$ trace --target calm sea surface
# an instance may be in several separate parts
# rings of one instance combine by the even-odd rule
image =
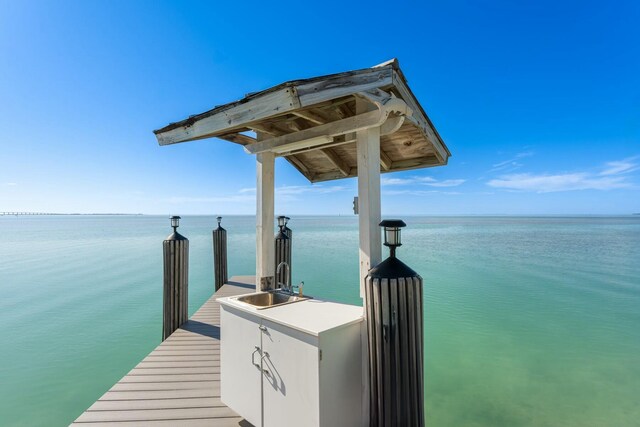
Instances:
[[[623,217],[409,217],[398,256],[422,275],[425,281],[425,401],[428,426],[640,426],[640,217]],[[0,426],[66,426],[160,343],[162,291],[161,242],[171,232],[167,217],[139,216],[65,216],[57,217],[0,217]],[[304,280],[306,294],[359,305],[357,219],[353,217],[294,217],[289,224],[294,231],[293,280]],[[191,314],[213,293],[211,233],[214,217],[184,217],[180,231],[190,239],[190,310]],[[230,274],[255,274],[255,227],[253,217],[237,217],[222,220],[228,232]]]

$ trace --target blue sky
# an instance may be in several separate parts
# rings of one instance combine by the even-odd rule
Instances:
[[[255,210],[255,160],[238,146],[216,139],[159,147],[151,130],[284,81],[367,67],[397,56],[413,90],[453,154],[448,166],[383,175],[382,214],[627,214],[640,209],[640,2],[545,1],[361,2],[284,3],[269,7],[265,2],[23,1],[0,1],[0,211],[117,212],[172,214],[253,214]],[[276,165],[276,212],[291,214],[350,214],[357,183],[352,179],[311,185],[281,158]]]

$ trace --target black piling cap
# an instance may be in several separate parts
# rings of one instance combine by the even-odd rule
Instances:
[[[219,216],[216,218],[217,220],[218,225],[217,230],[225,230],[225,229],[221,227],[221,222],[222,218],[223,217]]]
[[[368,275],[372,278],[389,278],[418,277],[417,273],[397,258],[393,257],[389,257],[381,263],[369,271]]]
[[[275,237],[276,240],[289,240],[289,238],[285,232],[285,226],[280,226],[279,232],[278,233]]]
[[[406,227],[406,223],[402,220],[398,219],[386,219],[388,220],[384,220],[379,223],[379,226],[384,227],[397,227],[399,228]]]

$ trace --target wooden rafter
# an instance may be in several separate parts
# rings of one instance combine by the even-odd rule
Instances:
[[[350,173],[350,168],[343,159],[338,156],[333,149],[329,148],[321,149],[321,151],[330,161],[346,178]]]
[[[238,133],[232,133],[234,134],[229,134],[218,136],[218,138],[228,141],[244,145],[252,144],[257,142],[256,138],[246,135]]]
[[[386,171],[390,170],[392,166],[392,162],[388,155],[381,149],[380,152],[380,163],[384,170]]]
[[[310,111],[294,111],[293,114],[297,116],[307,120],[313,123],[319,125],[324,124],[328,121],[325,118],[320,116],[316,113],[314,113]]]
[[[247,127],[255,132],[259,132],[273,136],[278,136],[282,134],[282,133],[277,130],[274,129],[272,125],[266,124],[262,124],[252,123],[247,125]]]

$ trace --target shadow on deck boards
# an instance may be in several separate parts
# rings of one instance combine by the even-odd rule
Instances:
[[[215,293],[192,317],[161,344],[81,415],[72,425],[87,427],[117,426],[122,427],[137,427],[142,425],[152,427],[201,427],[254,427],[220,401],[220,339],[221,333],[219,321],[220,309],[217,298],[251,293],[255,288],[255,278],[251,276],[235,276]]]

